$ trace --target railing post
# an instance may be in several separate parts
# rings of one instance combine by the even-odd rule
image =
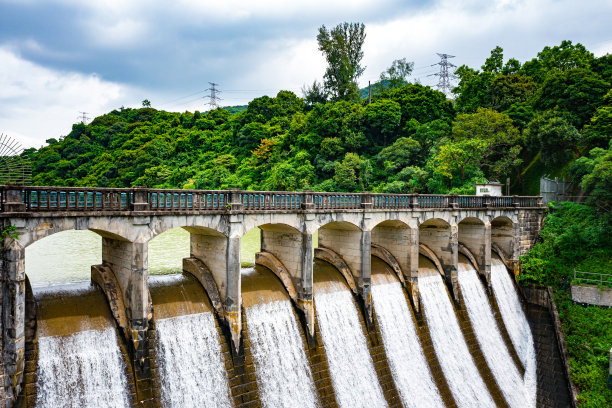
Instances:
[[[410,207],[414,209],[419,208],[419,194],[412,194],[410,198]]]
[[[243,204],[241,199],[241,195],[242,191],[239,189],[230,189],[230,203],[229,201],[230,207],[230,211],[239,211],[243,209]]]
[[[361,208],[367,210],[369,210],[373,208],[373,206],[372,195],[368,192],[364,192],[361,196]]]
[[[304,210],[312,210],[315,208],[313,191],[308,190],[303,192],[302,191],[302,195],[303,199],[301,203],[301,208]]]
[[[511,198],[512,201],[511,202],[513,207],[517,208],[521,206],[520,205],[519,199],[517,195],[513,195]]]
[[[542,196],[538,196],[537,199],[537,205],[538,207],[542,207],[543,205],[543,198]]]
[[[455,209],[459,208],[458,197],[456,194],[453,194],[449,195],[449,206],[451,209]]]
[[[483,208],[489,208],[491,203],[491,197],[487,195],[484,195],[482,201]]]
[[[26,212],[26,205],[23,199],[22,186],[17,184],[7,184],[5,191],[5,201],[3,204],[3,212]]]
[[[132,211],[146,211],[150,210],[150,205],[148,201],[148,188],[141,186],[137,186],[132,189],[133,191],[133,196]]]

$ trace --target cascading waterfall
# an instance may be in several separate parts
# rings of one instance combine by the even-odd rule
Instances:
[[[370,356],[361,324],[352,297],[352,293],[342,284],[338,282],[326,282],[322,284],[316,284],[314,298],[320,331],[324,343],[336,398],[341,407],[359,407],[370,408],[387,406]]]
[[[120,352],[114,327],[110,327],[105,329],[81,331],[69,336],[44,336],[39,338],[39,352],[36,406],[53,408],[64,407],[129,407],[129,402],[127,396],[127,382],[125,374],[125,367]]]
[[[378,320],[386,353],[395,383],[405,406],[417,408],[444,407],[443,403],[435,383],[432,377],[418,338],[413,319],[401,286],[400,282],[388,282],[377,278],[381,275],[372,275],[372,281],[373,285],[371,290],[374,307]]]
[[[161,383],[162,404],[166,407],[232,407],[229,397],[228,382],[213,314],[209,312],[205,312],[157,320],[156,324],[157,334],[157,358]]]
[[[283,300],[246,307],[247,328],[263,405],[267,407],[284,407],[291,408],[297,405],[305,407],[317,407],[317,399],[314,384],[304,349],[302,340],[290,301]]]
[[[508,405],[513,408],[533,407],[531,397],[525,388],[522,377],[514,363],[495,321],[486,293],[473,266],[467,262],[459,262],[458,279],[465,305],[477,339],[480,345],[487,363],[494,375]]]
[[[524,378],[524,383],[526,390],[530,402],[529,406],[535,406],[537,394],[536,357],[532,333],[528,322],[521,306],[520,301],[506,267],[500,259],[493,257],[491,268],[491,283],[502,317],[502,319],[518,355],[525,369]]]
[[[471,356],[461,331],[444,283],[438,273],[434,272],[428,276],[419,277],[419,287],[423,308],[436,354],[455,400],[459,407],[496,407],[481,377]]]

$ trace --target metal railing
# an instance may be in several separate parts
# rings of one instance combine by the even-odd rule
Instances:
[[[600,286],[605,286],[612,287],[612,274],[580,271],[574,270],[574,282]]]
[[[149,189],[141,187],[131,188],[100,188],[28,186],[6,185],[0,187],[0,213],[29,212],[98,212],[121,211],[190,212],[225,211],[276,211],[323,210],[353,210],[366,209],[389,210],[444,209],[471,208],[542,208],[541,197],[521,196],[504,196],[503,197],[442,195],[315,192],[307,191],[299,192],[269,191]]]

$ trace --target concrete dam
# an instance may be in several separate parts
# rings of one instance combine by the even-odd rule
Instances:
[[[538,197],[447,196],[331,193],[123,189],[3,186],[0,215],[4,228],[11,227],[3,242],[2,289],[2,352],[0,406],[53,407],[74,406],[97,407],[374,407],[515,407],[562,406],[564,381],[556,370],[546,370],[551,363],[521,295],[513,280],[519,257],[533,246],[542,221],[543,207]],[[26,247],[56,233],[70,230],[89,230],[101,236],[101,264],[91,265],[91,281],[33,290],[25,273]],[[180,274],[148,276],[148,242],[161,233],[178,228],[188,231],[191,243]],[[240,239],[253,228],[260,228],[260,251],[255,255],[255,267],[241,268]]]

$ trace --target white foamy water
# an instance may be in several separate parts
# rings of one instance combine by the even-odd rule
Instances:
[[[129,406],[125,366],[117,342],[116,334],[114,328],[109,328],[102,330],[94,330],[79,332],[69,336],[39,337],[39,354],[37,380],[37,395],[36,406],[53,408],[66,407],[89,407],[93,408],[104,407],[112,408]]]
[[[532,401],[524,385],[523,380],[509,352],[495,321],[488,298],[475,270],[470,264],[459,263],[458,279],[465,305],[477,339],[486,360],[509,406],[513,408],[529,407]]]
[[[502,317],[505,326],[518,355],[525,369],[524,379],[524,384],[529,397],[529,406],[535,407],[537,394],[536,359],[535,351],[532,333],[510,276],[504,264],[498,258],[493,258],[491,268],[491,283]]]
[[[317,407],[317,399],[312,376],[304,350],[304,346],[290,302],[284,300],[251,306],[246,308],[247,327],[262,401],[265,407]]]
[[[156,320],[157,336],[156,343],[161,389],[162,403],[164,407],[208,407],[212,408],[219,407],[228,408],[232,407],[230,400],[227,376],[213,314],[208,312]]]
[[[445,286],[440,276],[436,274],[419,278],[419,289],[429,330],[436,354],[455,400],[459,407],[496,407],[481,377],[471,356],[461,331]]]
[[[370,356],[361,324],[353,301],[351,292],[338,283],[328,283],[333,286],[337,286],[337,290],[329,293],[316,293],[314,299],[319,326],[326,352],[335,395],[340,406],[347,408],[359,407],[370,408],[387,406]]]
[[[378,320],[386,353],[394,380],[403,402],[406,407],[422,408],[445,407],[432,377],[418,338],[412,315],[399,282],[394,283],[378,284],[373,285],[371,290],[374,307]]]

